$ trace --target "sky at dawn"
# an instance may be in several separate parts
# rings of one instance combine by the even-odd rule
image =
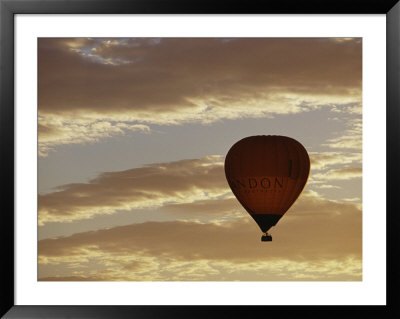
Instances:
[[[47,281],[362,281],[362,42],[360,38],[38,38],[38,280]],[[310,176],[304,190],[296,202],[270,232],[273,242],[260,242],[261,230],[233,195],[225,178],[224,159],[231,146],[242,138],[254,135],[282,135],[294,138],[306,148],[311,160]]]

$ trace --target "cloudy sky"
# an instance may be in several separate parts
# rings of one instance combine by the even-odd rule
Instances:
[[[39,38],[38,43],[38,166],[38,280],[79,281],[358,281],[362,279],[362,54],[362,41],[356,38]],[[261,230],[233,196],[225,179],[223,164],[228,149],[241,138],[253,135],[285,135],[296,139],[307,149],[311,160],[310,178],[301,196],[271,231],[273,242],[260,242]]]

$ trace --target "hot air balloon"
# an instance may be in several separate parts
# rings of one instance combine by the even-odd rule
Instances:
[[[280,219],[298,198],[305,186],[309,175],[310,167],[310,161],[307,151],[299,142],[292,138],[284,136],[264,135],[243,138],[231,147],[225,159],[225,173],[229,186],[238,200],[255,221],[263,232],[262,241],[272,241],[272,237],[267,232],[271,227],[276,225]]]

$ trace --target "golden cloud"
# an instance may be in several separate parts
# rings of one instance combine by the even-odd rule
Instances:
[[[39,226],[51,222],[70,222],[93,218],[105,214],[115,214],[119,212],[140,209],[162,209],[163,214],[183,220],[212,220],[216,223],[242,217],[242,208],[231,192],[227,184],[223,168],[223,157],[214,155],[199,159],[182,160],[174,162],[153,164],[138,168],[122,171],[104,173],[86,183],[77,183],[60,186],[55,192],[38,195],[38,214]],[[309,184],[318,183],[325,181],[354,179],[362,176],[361,167],[342,167],[337,169],[331,169],[322,173],[315,173],[311,175]],[[341,153],[328,152],[311,154],[313,168],[323,168],[359,160],[359,154],[354,154],[344,158]],[[329,184],[323,184],[321,188],[331,188],[336,187]]]
[[[314,174],[314,178],[318,179],[329,180],[347,180],[357,178],[361,178],[362,176],[362,168],[358,167],[345,167],[345,168],[330,170],[325,173],[318,174]]]
[[[48,222],[70,222],[76,220],[87,219],[99,214],[112,214],[118,211],[142,208],[151,208],[174,204],[191,203],[198,201],[218,198],[229,192],[223,169],[223,158],[219,156],[209,156],[201,159],[185,160],[168,163],[153,164],[143,167],[124,171],[104,173],[87,183],[80,183],[64,185],[55,192],[38,196],[38,204],[39,224],[42,225]]]
[[[317,152],[309,152],[312,170],[322,170],[332,166],[338,165],[357,164],[361,163],[362,158],[362,154],[357,152]]]
[[[39,119],[38,131],[39,139],[39,156],[46,157],[51,150],[57,145],[94,143],[101,139],[118,135],[123,135],[127,132],[139,131],[146,133],[150,132],[149,126],[140,124],[129,124],[122,122],[114,122],[99,120],[70,119],[56,115],[51,115],[49,116],[40,116]]]
[[[305,192],[292,208],[272,230],[274,239],[271,243],[260,243],[261,232],[251,218],[234,220],[223,224],[175,221],[167,222],[148,222],[86,232],[64,237],[40,240],[38,244],[40,278],[45,280],[67,280],[74,275],[76,280],[89,280],[94,277],[103,280],[298,280],[361,280],[361,213],[360,206],[352,203],[340,203],[322,199],[314,192]],[[59,277],[46,275],[45,267],[53,267],[53,273],[60,266]],[[80,262],[81,267],[75,267]]]
[[[160,260],[144,262],[140,267],[136,267],[136,260],[144,257],[140,256],[133,256],[131,264],[127,259],[125,267],[118,263],[118,258],[114,268],[109,268],[105,270],[74,271],[72,275],[60,275],[40,277],[38,281],[360,281],[362,269],[360,259],[351,256],[339,259],[327,259],[316,261],[298,261],[281,259],[272,261],[233,263],[228,261],[214,261],[204,260],[192,262],[176,261],[160,262]]]

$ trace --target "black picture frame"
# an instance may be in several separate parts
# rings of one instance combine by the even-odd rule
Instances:
[[[6,318],[152,318],[179,317],[183,318],[249,316],[254,315],[310,317],[317,316],[343,318],[366,315],[378,318],[400,318],[398,289],[399,283],[399,262],[396,257],[399,241],[399,226],[397,192],[399,152],[400,84],[399,78],[400,36],[400,0],[322,0],[246,1],[238,2],[224,1],[132,0],[0,0],[1,43],[0,102],[0,179],[3,185],[1,196],[1,243],[0,314]],[[386,174],[387,260],[387,306],[240,306],[182,306],[178,305],[164,306],[41,306],[15,305],[14,270],[14,177],[15,171],[14,158],[14,14],[120,14],[122,13],[151,14],[385,14],[387,23],[386,36],[387,62],[386,149]]]

